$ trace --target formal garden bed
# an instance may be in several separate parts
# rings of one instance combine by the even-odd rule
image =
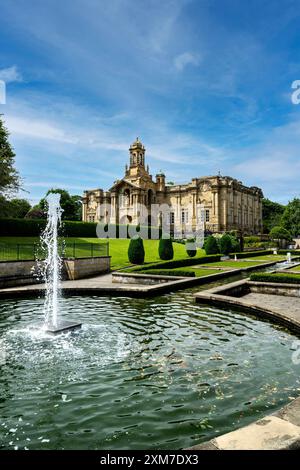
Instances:
[[[286,273],[255,273],[250,276],[250,280],[253,281],[265,282],[278,283],[296,284],[300,284],[300,271],[298,276],[298,274]]]

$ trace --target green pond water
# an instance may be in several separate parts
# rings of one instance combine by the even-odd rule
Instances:
[[[0,449],[178,449],[190,446],[248,423],[275,410],[299,394],[299,366],[293,365],[291,358],[295,337],[281,328],[240,313],[211,308],[194,303],[191,290],[149,299],[113,298],[105,297],[70,297],[60,300],[64,319],[80,319],[83,323],[83,330],[52,338],[31,327],[42,321],[43,299],[0,300]]]

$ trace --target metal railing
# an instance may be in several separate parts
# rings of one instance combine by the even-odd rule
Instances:
[[[94,257],[109,256],[109,241],[102,241],[97,243],[87,243],[67,242],[59,244],[59,253],[64,258],[75,258]],[[39,259],[44,259],[46,255],[45,252],[39,243],[30,243],[18,244],[0,243],[0,261],[10,261],[19,260],[21,261]]]

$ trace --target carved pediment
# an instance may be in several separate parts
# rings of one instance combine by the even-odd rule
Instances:
[[[203,180],[199,182],[198,189],[203,192],[210,191],[212,190],[212,185],[210,180]]]

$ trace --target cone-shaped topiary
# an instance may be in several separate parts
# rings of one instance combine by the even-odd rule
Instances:
[[[220,239],[220,249],[221,253],[225,255],[229,255],[230,251],[231,253],[233,248],[232,245],[232,240],[230,235],[226,234],[224,234]]]
[[[186,251],[189,257],[193,257],[196,256],[197,252],[196,242],[194,238],[188,238],[186,242]]]
[[[220,252],[218,244],[216,239],[214,236],[210,235],[205,241],[204,246],[205,251],[207,255],[210,255],[217,254]]]
[[[160,259],[165,260],[172,260],[174,255],[173,247],[171,238],[169,237],[167,238],[161,238],[159,242],[159,255]]]
[[[130,240],[130,243],[128,249],[128,257],[129,261],[133,264],[143,264],[144,262],[145,254],[143,242],[143,239],[139,237],[135,237]]]

